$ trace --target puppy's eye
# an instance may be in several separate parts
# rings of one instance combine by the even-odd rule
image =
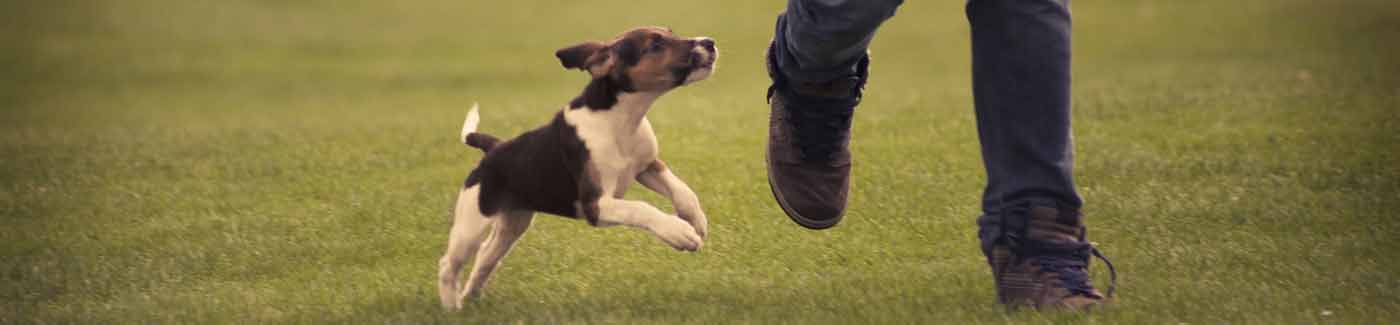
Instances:
[[[664,42],[657,40],[658,41],[653,41],[646,51],[651,52],[653,52],[662,50],[664,45],[665,45]]]

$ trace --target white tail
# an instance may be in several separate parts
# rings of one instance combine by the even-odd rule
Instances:
[[[480,120],[479,113],[479,107],[477,103],[473,103],[472,107],[469,111],[463,123],[461,134],[459,139],[461,143],[466,143],[468,135],[476,131]]]

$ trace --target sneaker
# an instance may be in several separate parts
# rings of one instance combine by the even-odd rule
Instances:
[[[862,89],[867,75],[868,57],[862,57],[857,66],[858,75],[822,83],[789,82],[777,68],[775,53],[771,43],[766,56],[768,70],[773,82],[766,95],[771,108],[768,144],[766,158],[770,187],[776,200],[786,214],[797,224],[810,229],[825,229],[835,226],[842,218],[847,200],[851,162],[849,147],[851,122],[855,107],[860,102]]]
[[[1116,282],[1116,271],[1110,261],[1091,244],[1084,240],[1086,231],[1080,213],[1074,209],[1037,206],[1023,204],[1005,209],[1004,216],[1023,216],[1019,225],[1004,222],[993,238],[985,238],[993,241],[987,255],[993,274],[999,303],[1012,307],[1026,307],[1077,311],[1090,309],[1103,305],[1112,296]],[[1090,284],[1088,269],[1090,255],[1101,259],[1109,269],[1110,279],[1107,294],[1101,293]]]

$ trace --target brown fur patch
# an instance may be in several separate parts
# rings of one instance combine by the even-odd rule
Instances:
[[[464,183],[466,187],[481,185],[479,204],[482,214],[489,216],[502,211],[525,209],[569,217],[583,218],[596,225],[598,210],[596,203],[602,192],[594,174],[587,171],[588,151],[574,127],[565,122],[562,111],[548,124],[497,145],[483,157],[477,168],[472,171]],[[575,204],[582,202],[582,209]]]
[[[651,172],[659,173],[668,170],[668,167],[662,160],[658,159],[650,163],[647,167],[646,171]]]

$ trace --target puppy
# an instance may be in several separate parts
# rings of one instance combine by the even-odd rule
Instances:
[[[632,29],[607,42],[586,42],[558,50],[555,54],[565,69],[580,69],[592,77],[581,93],[558,112],[549,123],[506,141],[476,131],[480,119],[477,107],[473,107],[464,122],[461,139],[467,145],[481,149],[486,153],[460,189],[446,251],[439,261],[439,289],[443,307],[457,310],[465,297],[479,297],[490,275],[531,223],[535,212],[583,219],[596,228],[624,224],[646,230],[677,250],[694,251],[700,248],[707,233],[707,219],[693,191],[658,158],[658,145],[646,114],[659,97],[676,88],[707,78],[714,70],[718,53],[712,38],[678,38],[667,28],[648,27]],[[678,214],[670,215],[649,204],[622,198],[634,180],[670,199]],[[475,263],[464,287],[459,275],[469,256],[475,255]]]

